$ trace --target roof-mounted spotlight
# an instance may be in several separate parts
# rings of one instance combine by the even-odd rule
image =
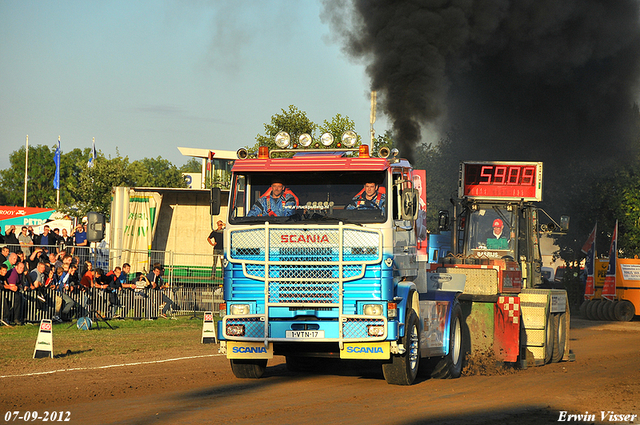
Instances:
[[[341,136],[342,144],[347,148],[352,148],[357,142],[357,135],[354,131],[350,130],[343,132],[342,138]]]
[[[290,136],[287,132],[281,131],[276,134],[275,139],[276,146],[281,149],[283,149],[288,147],[290,143]]]
[[[332,145],[334,141],[334,136],[330,133],[327,132],[327,133],[322,134],[321,138],[321,142],[324,146],[328,146],[327,147]]]
[[[305,148],[311,145],[312,141],[312,137],[307,133],[303,133],[303,134],[299,136],[299,144],[303,147]]]

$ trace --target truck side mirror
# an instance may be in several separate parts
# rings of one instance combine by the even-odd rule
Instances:
[[[220,204],[220,198],[221,192],[220,188],[214,187],[212,187],[210,193],[210,215],[212,216],[219,215],[221,207]]]
[[[417,190],[413,189],[405,189],[402,194],[401,220],[414,220],[417,218],[419,203],[419,195]]]
[[[96,212],[87,212],[87,242],[99,242],[104,239],[105,227],[105,219],[104,215]]]
[[[450,222],[449,217],[449,211],[445,210],[440,210],[438,214],[438,228],[440,232],[447,231],[449,231]]]
[[[567,231],[569,228],[569,226],[570,216],[564,215],[562,215],[560,219],[560,224],[562,232],[563,231]]]

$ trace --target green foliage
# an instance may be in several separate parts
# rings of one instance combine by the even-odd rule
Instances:
[[[271,119],[271,124],[264,124],[265,134],[256,136],[256,145],[248,150],[257,152],[259,146],[268,146],[270,150],[277,149],[274,140],[275,135],[282,130],[290,134],[292,143],[297,142],[299,136],[305,133],[310,134],[313,138],[317,125],[308,118],[305,112],[299,110],[296,106],[290,105],[288,111],[281,109],[282,113],[273,115]]]
[[[130,163],[128,157],[123,157],[118,153],[115,158],[106,158],[99,150],[93,167],[86,166],[91,155],[91,148],[77,149],[61,154],[60,169],[60,203],[56,208],[56,191],[53,186],[55,167],[54,157],[55,145],[50,148],[43,145],[29,147],[29,167],[27,187],[27,206],[55,208],[74,217],[83,217],[88,211],[96,211],[104,214],[108,217],[110,213],[111,191],[114,186],[159,187],[186,187],[181,171],[167,160],[160,158],[146,158]],[[0,204],[9,205],[23,205],[24,183],[25,147],[10,153],[10,168],[0,171]]]
[[[396,144],[393,138],[393,135],[390,130],[386,130],[384,134],[378,136],[374,139],[373,148],[372,147],[373,152],[371,152],[372,156],[377,156],[378,152],[382,147],[386,147],[390,150],[396,147]]]
[[[438,144],[423,144],[419,146],[414,154],[415,162],[414,167],[417,169],[425,169],[427,180],[426,186],[427,196],[427,228],[430,232],[437,233],[438,229],[438,212],[441,210],[451,210],[451,204],[450,199],[457,196],[456,190],[457,180],[458,160],[456,156],[456,143],[452,135],[448,135],[446,139],[441,139]]]
[[[180,173],[200,173],[202,170],[201,160],[197,158],[190,158],[186,163],[179,168]]]
[[[135,161],[129,166],[130,172],[130,177],[135,186],[144,187],[162,187],[185,188],[186,183],[178,168],[167,160],[159,156],[156,158],[145,158],[141,160]]]
[[[343,133],[349,130],[355,131],[355,122],[347,117],[344,117],[337,113],[330,121],[325,120],[323,124],[319,128],[318,140],[321,135],[328,132],[332,134],[334,138],[334,143],[340,141]],[[356,135],[358,140],[355,147],[359,146],[362,142],[362,138],[360,134]],[[323,144],[319,146],[324,147]],[[313,140],[316,140],[315,136]]]
[[[55,204],[56,195],[53,186],[53,179],[55,171],[55,166],[53,159],[55,151],[44,145],[37,145],[29,148],[28,168],[27,195],[28,206],[44,208]],[[7,203],[13,205],[24,205],[24,172],[26,152],[25,147],[21,147],[20,149],[11,153],[9,157],[11,166],[7,169],[0,171],[0,177],[2,184],[2,192]]]

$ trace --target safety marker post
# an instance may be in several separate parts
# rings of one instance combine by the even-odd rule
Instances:
[[[216,333],[214,317],[212,311],[204,312],[203,326],[202,335],[202,343],[216,343],[218,342]]]
[[[52,321],[49,319],[42,319],[40,325],[34,351],[33,358],[41,358],[48,357],[53,358],[52,324]]]

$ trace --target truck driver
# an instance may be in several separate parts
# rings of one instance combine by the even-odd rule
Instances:
[[[280,217],[293,215],[299,203],[298,197],[290,190],[285,187],[283,181],[278,179],[274,179],[270,187],[261,197],[257,199],[250,211],[247,213],[247,217],[267,216],[276,216]]]

